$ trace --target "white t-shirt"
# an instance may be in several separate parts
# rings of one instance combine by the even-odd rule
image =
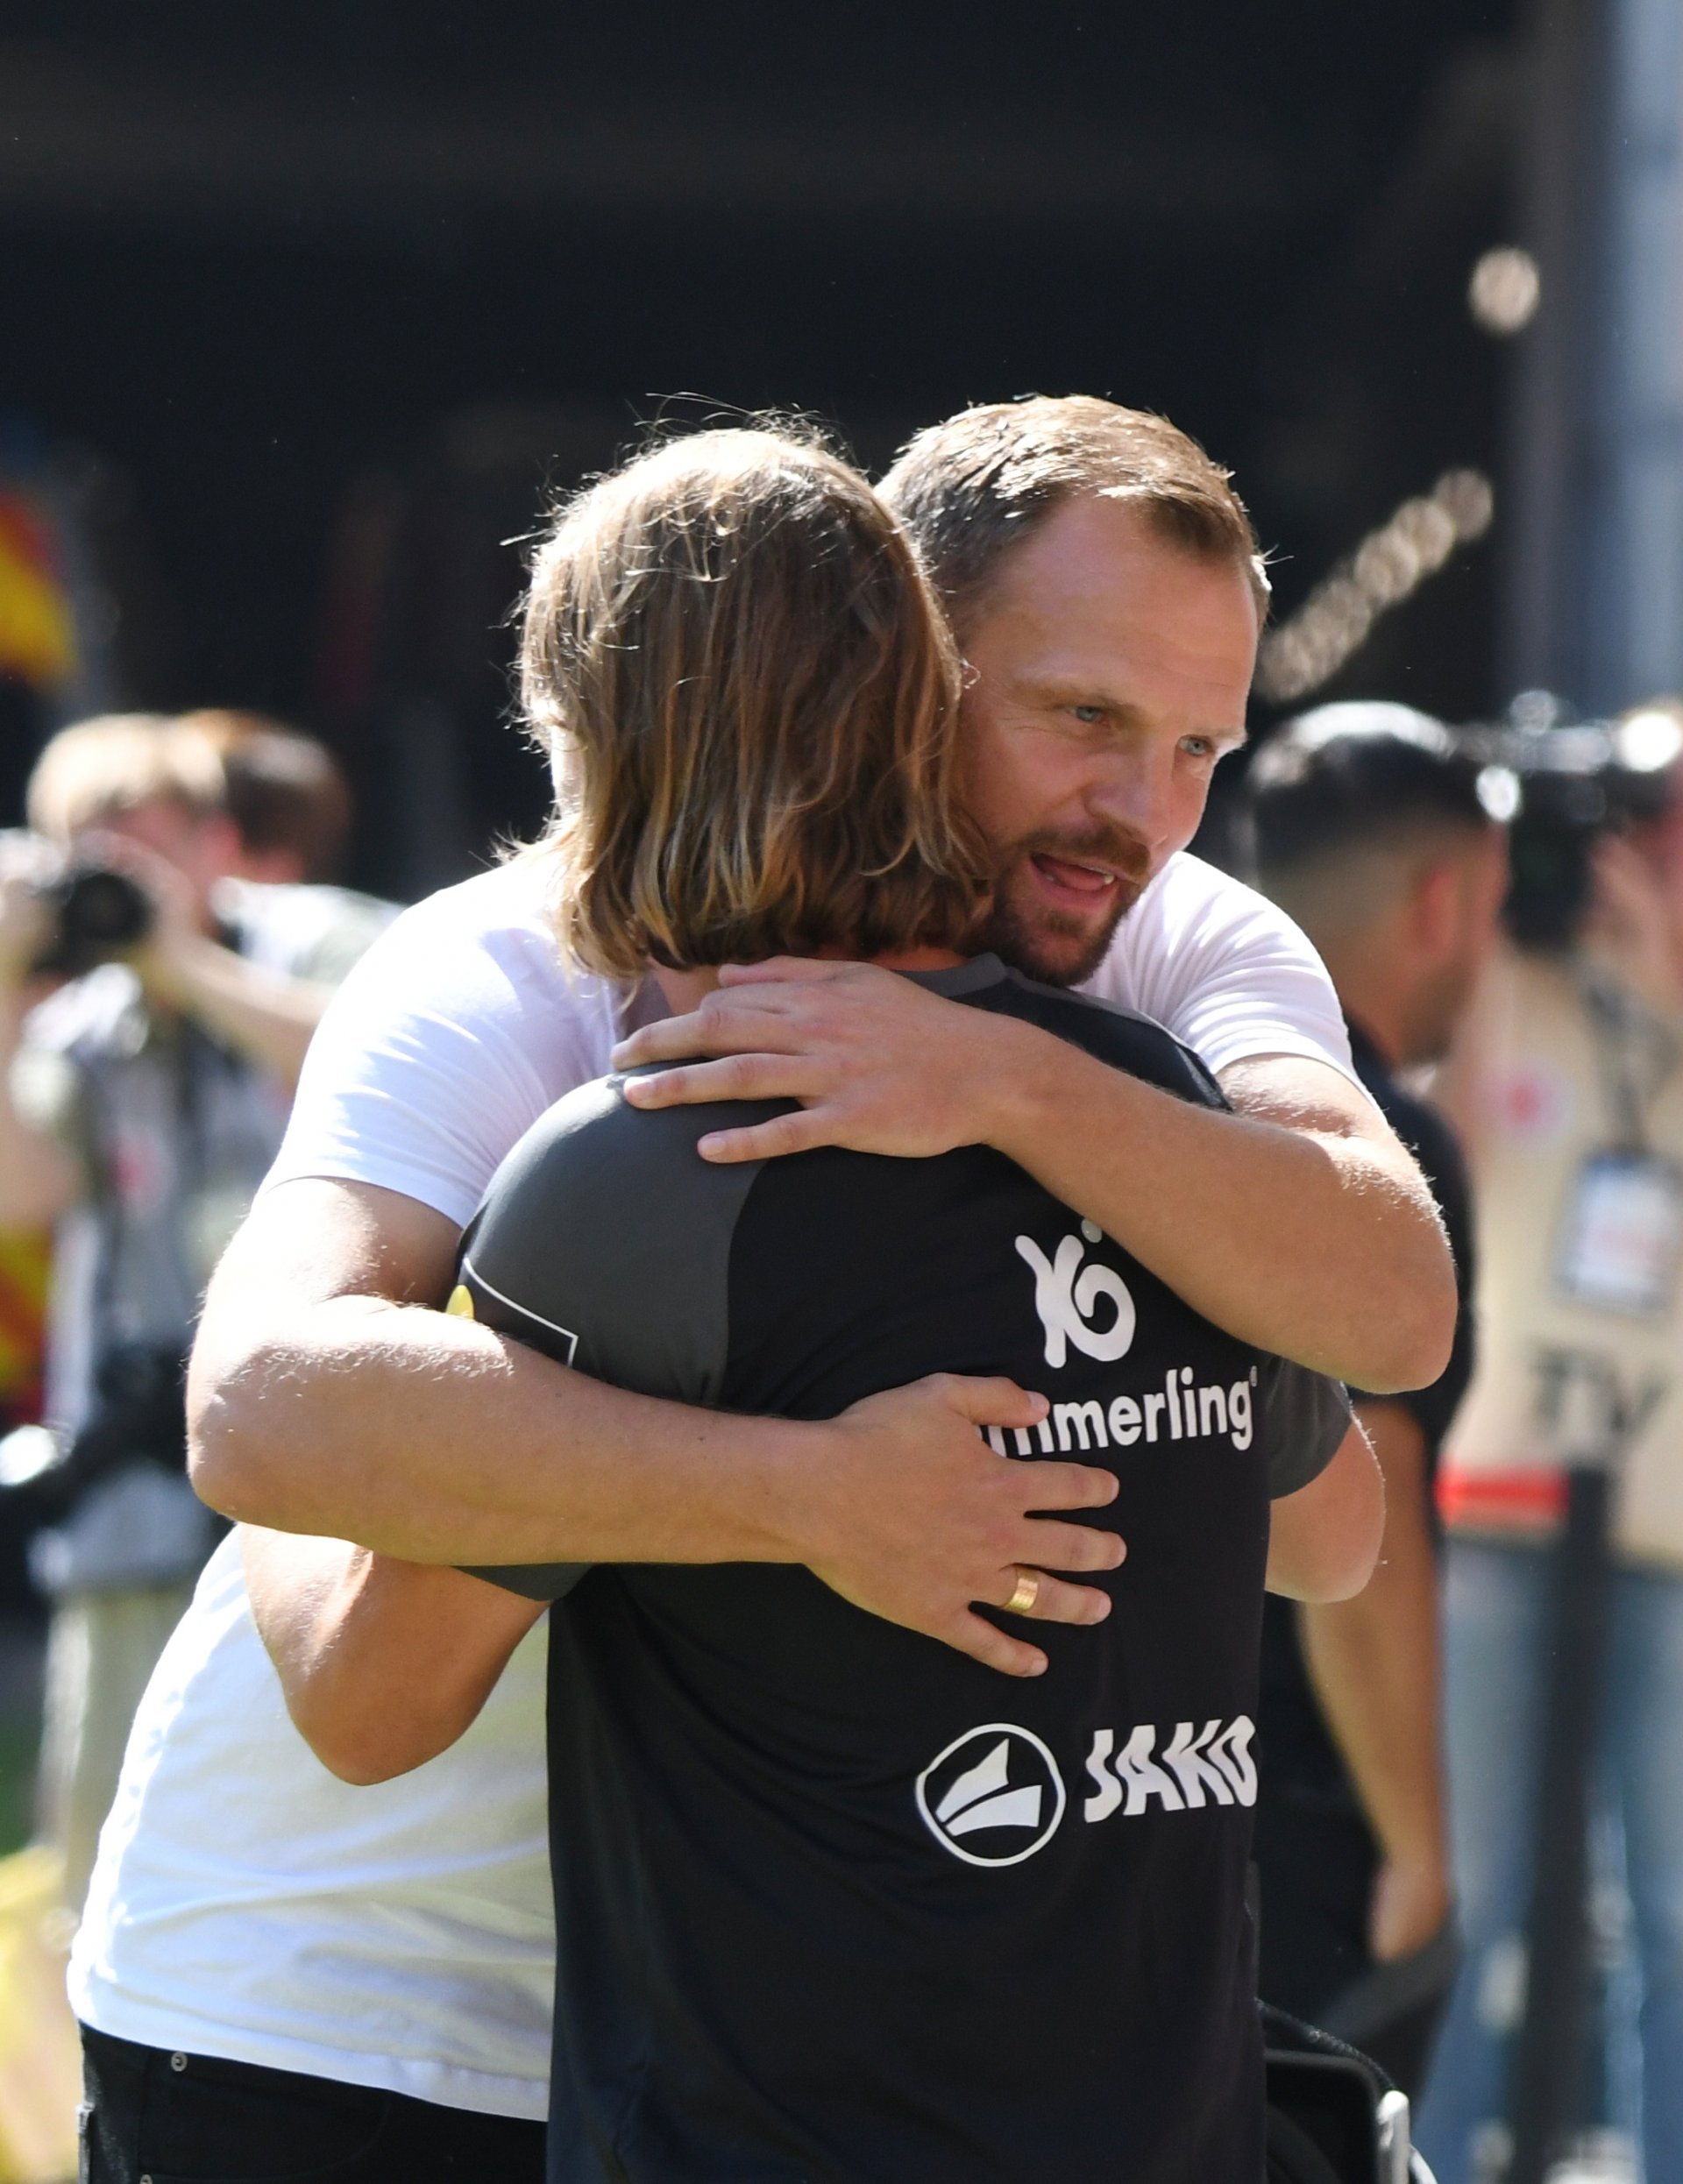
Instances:
[[[547,2108],[553,1932],[547,1872],[542,1626],[523,1642],[467,1737],[423,1769],[377,1789],[350,1788],[327,1774],[292,1727],[247,1605],[236,1543],[227,1542],[213,1561],[143,1700],[72,1960],[71,1998],[83,2020],[117,2037],[338,2079],[474,2110],[542,2118]],[[515,865],[476,878],[408,911],[349,976],[313,1041],[288,1134],[266,1188],[303,1175],[360,1181],[400,1191],[465,1225],[503,1154],[558,1096],[606,1072],[621,1013],[616,989],[562,966],[531,866]],[[1161,1018],[1218,1069],[1249,1055],[1298,1053],[1353,1074],[1339,1003],[1313,949],[1278,909],[1196,858],[1179,855],[1135,905],[1090,990]]]

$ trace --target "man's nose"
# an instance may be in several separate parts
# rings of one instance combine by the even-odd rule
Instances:
[[[1090,786],[1085,802],[1093,818],[1119,826],[1155,845],[1169,826],[1173,769],[1158,762],[1154,753],[1119,754]]]

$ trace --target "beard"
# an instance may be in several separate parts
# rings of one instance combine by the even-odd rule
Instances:
[[[995,954],[1010,968],[1045,983],[1066,988],[1082,984],[1095,973],[1108,952],[1118,925],[1154,876],[1149,849],[1139,838],[1112,826],[1097,826],[1078,833],[1048,831],[1019,839],[1005,852],[991,904],[974,943],[978,950]],[[1097,920],[1058,912],[1033,898],[1033,881],[1024,876],[1035,855],[1097,863],[1115,873]]]

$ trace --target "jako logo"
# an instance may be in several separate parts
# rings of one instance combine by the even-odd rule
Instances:
[[[1209,1719],[1199,1727],[1190,1721],[1179,1721],[1160,1755],[1155,1751],[1159,1731],[1154,1724],[1136,1725],[1118,1747],[1116,1734],[1108,1728],[1096,1732],[1086,1763],[1094,1788],[1083,1806],[1086,1820],[1100,1821],[1119,1810],[1128,1818],[1147,1812],[1154,1799],[1165,1812],[1202,1809],[1207,1805],[1253,1806],[1256,1801],[1259,1777],[1250,1749],[1255,1727],[1250,1717],[1242,1715],[1229,1722]]]
[[[1015,1238],[1016,1250],[1032,1269],[1035,1282],[1035,1305],[1045,1330],[1045,1360],[1053,1370],[1065,1365],[1068,1343],[1094,1359],[1109,1361],[1122,1358],[1132,1345],[1137,1318],[1133,1301],[1119,1273],[1099,1262],[1083,1266],[1083,1244],[1100,1241],[1102,1231],[1091,1221],[1081,1221],[1081,1237],[1065,1236],[1050,1261],[1033,1238],[1020,1235]],[[1111,1308],[1104,1324],[1091,1324],[1105,1301]]]
[[[977,1867],[1005,1866],[1021,1862],[1042,1847],[1055,1832],[1065,1812],[1066,1790],[1052,1753],[1038,1736],[1012,1724],[993,1723],[971,1730],[950,1743],[916,1780],[917,1809],[935,1839],[958,1859]]]

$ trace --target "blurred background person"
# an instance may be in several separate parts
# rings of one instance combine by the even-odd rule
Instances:
[[[247,852],[229,807],[223,751],[202,727],[131,714],[83,721],[50,741],[28,783],[29,834],[0,837],[0,1226],[54,1230],[44,1416],[33,1449],[11,1463],[59,1520],[33,1540],[31,1568],[53,1605],[39,1799],[41,1831],[64,1854],[67,1900],[79,1904],[137,1698],[215,1535],[183,1476],[182,1362],[206,1278],[274,1155],[306,1045],[331,988],[325,967],[372,938],[378,912],[352,897],[339,935],[314,907],[296,946],[294,888],[238,883]]]
[[[216,749],[222,769],[224,807],[239,838],[237,868],[218,885],[218,908],[252,938],[247,961],[299,977],[336,984],[396,912],[396,905],[339,885],[349,847],[353,812],[350,787],[337,762],[320,740],[259,713],[236,709],[201,709],[181,717],[181,730],[203,734]]]
[[[319,740],[255,713],[231,708],[204,708],[181,716],[181,726],[203,734],[216,748],[223,767],[224,806],[239,835],[242,853],[240,877],[251,882],[275,883],[329,883],[341,878],[352,818],[350,791],[337,761]]]
[[[1473,1237],[1466,1170],[1444,1117],[1399,1083],[1397,1074],[1443,1060],[1495,942],[1507,872],[1504,835],[1481,800],[1478,768],[1439,723],[1402,706],[1374,701],[1329,705],[1290,722],[1264,749],[1246,776],[1246,809],[1260,884],[1304,927],[1324,959],[1344,1009],[1359,1074],[1429,1177],[1456,1258],[1461,1303],[1452,1362],[1437,1383],[1413,1394],[1356,1401],[1386,1477],[1388,1522],[1381,1564],[1364,1593],[1345,1603],[1297,1606],[1271,1598],[1265,1616],[1257,1847],[1261,1887],[1260,1989],[1266,2000],[1362,2046],[1415,2097],[1456,1963],[1440,1746],[1438,1550],[1432,1486],[1443,1436],[1472,1376]]]
[[[1466,1135],[1479,1215],[1480,1366],[1449,1437],[1439,1498],[1450,1534],[1445,1587],[1445,1693],[1454,1868],[1466,1954],[1420,2123],[1420,2140],[1444,2184],[1503,2174],[1516,2117],[1511,2039],[1525,2005],[1539,1812],[1574,1794],[1566,1753],[1545,1748],[1551,1686],[1565,1671],[1556,1603],[1569,1469],[1608,1466],[1613,1483],[1595,1788],[1607,1839],[1621,1844],[1640,1996],[1637,2055],[1614,2058],[1608,2084],[1639,2080],[1640,2133],[1648,2184],[1683,2176],[1683,711],[1672,704],[1641,707],[1612,729],[1555,730],[1535,743],[1536,771],[1518,775],[1509,935],[1481,989],[1445,1088]],[[1567,2092],[1578,2125],[1604,2121],[1587,2056]]]

